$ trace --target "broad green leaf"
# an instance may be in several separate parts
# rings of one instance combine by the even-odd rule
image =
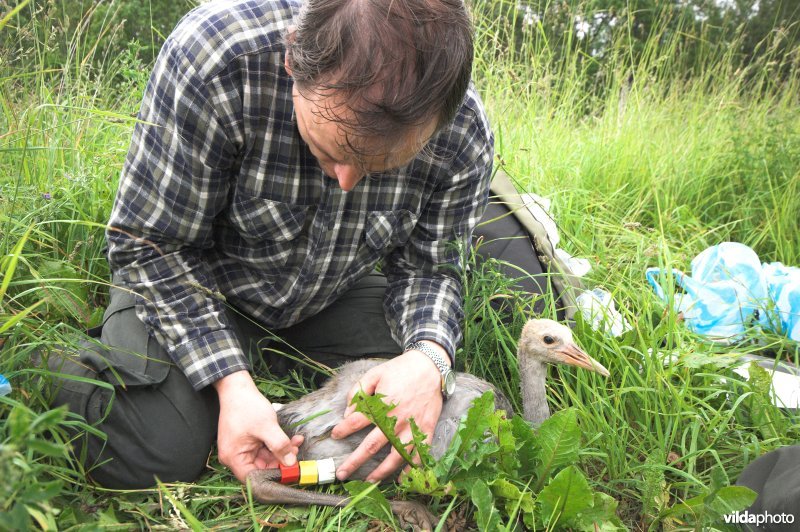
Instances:
[[[494,411],[494,396],[492,392],[488,391],[474,401],[470,409],[468,410],[466,420],[459,432],[461,443],[458,453],[461,457],[470,450],[472,446],[483,441],[490,427],[490,417]]]
[[[356,409],[363,414],[382,431],[390,443],[404,459],[408,463],[413,465],[412,457],[406,449],[406,444],[401,442],[395,431],[397,421],[396,417],[387,415],[397,405],[393,404],[387,404],[382,400],[385,396],[381,394],[369,395],[365,394],[363,390],[359,390],[353,397],[352,404],[356,404]]]
[[[639,482],[639,490],[641,494],[643,525],[648,526],[656,519],[659,514],[670,502],[670,495],[665,475],[667,456],[666,450],[656,447],[649,452],[642,470],[642,478]]]
[[[537,457],[539,453],[540,444],[530,423],[519,416],[514,416],[511,420],[511,427],[515,440],[516,452],[519,463],[519,474],[522,479],[534,475],[536,468]]]
[[[36,522],[41,530],[58,530],[54,517],[51,512],[44,513],[38,508],[30,505],[26,505],[26,510]]]
[[[722,488],[729,485],[730,481],[724,469],[720,467],[716,467],[711,470],[711,491],[713,495]]]
[[[723,515],[746,509],[756,500],[757,494],[749,488],[738,486],[723,487],[712,493],[706,493],[687,500],[661,513],[659,519],[679,517],[693,517],[705,523],[710,523],[720,519]]]
[[[515,475],[519,466],[519,461],[516,456],[516,439],[514,435],[511,421],[507,417],[505,411],[496,411],[492,413],[490,420],[490,430],[496,439],[499,446],[498,455],[498,461],[499,469],[504,473],[511,476]]]
[[[18,501],[13,504],[10,511],[0,512],[0,530],[26,530],[30,529],[30,517],[25,506],[20,502]]]
[[[568,409],[559,412],[543,422],[536,433],[536,437],[539,445],[536,454],[537,463],[536,468],[537,486],[533,492],[537,492],[552,473],[561,467],[577,461],[580,444],[581,433],[577,423],[577,413],[575,409]]]
[[[424,468],[429,469],[435,464],[435,460],[430,453],[430,445],[426,442],[427,436],[418,426],[413,418],[409,418],[409,423],[412,434],[412,441],[414,448],[413,453],[420,457],[420,462]]]
[[[34,432],[40,433],[46,430],[57,427],[67,416],[68,408],[65,404],[39,414],[32,420],[31,429]]]
[[[27,449],[34,451],[44,456],[55,457],[67,456],[67,452],[64,446],[41,440],[33,440],[26,443]]]
[[[441,458],[437,460],[433,468],[433,470],[438,478],[446,478],[450,476],[453,464],[454,461],[461,446],[461,436],[457,431],[451,442],[449,447]]]
[[[378,520],[392,522],[393,520],[391,508],[389,503],[377,485],[367,482],[355,480],[345,483],[344,486],[350,494],[352,499],[348,506],[354,508],[358,511],[368,516]]]
[[[63,484],[62,480],[56,480],[44,483],[33,483],[20,495],[19,499],[31,503],[37,503],[41,502],[45,503],[60,494]]]
[[[748,382],[755,391],[763,397],[768,398],[769,396],[772,385],[772,379],[769,372],[753,360],[748,367]]]
[[[96,307],[90,314],[86,327],[90,328],[101,326],[103,321],[104,315],[104,309],[100,307]]]
[[[10,438],[10,442],[21,442],[29,432],[33,417],[31,411],[22,405],[15,405],[9,414],[7,420],[7,426],[9,430]]]
[[[535,506],[532,492],[528,489],[522,490],[516,485],[504,478],[497,478],[489,484],[494,497],[503,501],[507,514],[510,516],[521,513],[528,529],[533,527],[533,518]]]
[[[616,511],[618,502],[612,497],[604,493],[599,493],[595,492],[593,503],[591,507],[581,512],[577,519],[573,520],[572,526],[578,529],[593,532],[597,530],[615,530],[624,528],[616,515]]]
[[[585,477],[575,466],[569,466],[559,472],[537,496],[536,501],[540,508],[546,527],[561,529],[574,524],[581,512],[585,512],[594,506],[594,494]]]
[[[486,483],[478,479],[472,486],[470,492],[470,496],[473,503],[477,510],[476,518],[479,530],[494,532],[500,528],[500,517],[498,511],[494,505],[494,499],[490,490]]]
[[[494,413],[494,395],[490,390],[474,401],[473,405],[467,413],[466,418],[458,432],[458,439],[460,443],[456,458],[462,470],[468,474],[457,475],[463,480],[475,473],[473,469],[487,458],[497,452],[499,448],[495,439],[490,437],[491,433],[492,417]]]
[[[413,468],[401,476],[400,485],[412,492],[426,495],[435,496],[441,496],[445,495],[449,488],[452,489],[452,485],[441,485],[434,471],[426,468]]]
[[[720,368],[728,367],[734,364],[740,359],[740,355],[732,354],[727,355],[719,353],[696,351],[692,351],[681,355],[680,360],[680,364],[689,368],[698,369],[704,366],[710,366]]]

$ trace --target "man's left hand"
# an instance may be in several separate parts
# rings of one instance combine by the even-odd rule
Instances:
[[[413,418],[420,429],[427,435],[426,442],[430,444],[442,408],[441,373],[431,359],[419,351],[411,350],[369,370],[348,393],[347,401],[348,405],[344,418],[333,430],[331,434],[334,439],[342,439],[369,425],[369,420],[362,414],[355,411],[355,407],[349,404],[359,389],[370,395],[378,393],[385,395],[384,401],[398,405],[389,414],[397,418],[396,433],[402,442],[411,442],[412,434],[408,419]],[[389,442],[379,428],[375,427],[364,439],[360,445],[337,469],[337,479],[344,480],[383,448]],[[366,481],[379,482],[395,472],[405,462],[394,447],[387,458],[367,476]],[[443,349],[437,346],[443,352],[443,358],[448,359]]]

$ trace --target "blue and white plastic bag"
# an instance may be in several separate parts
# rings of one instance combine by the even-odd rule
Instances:
[[[800,341],[800,269],[786,266],[780,263],[762,264],[753,249],[739,243],[728,242],[707,248],[691,261],[691,276],[677,269],[671,270],[674,281],[682,290],[674,293],[674,310],[682,314],[687,327],[694,332],[721,342],[733,342],[742,339],[748,328],[758,327],[778,333]],[[664,271],[658,268],[649,268],[646,273],[647,279],[661,300],[669,304],[669,297],[663,285],[668,277]]]
[[[800,267],[789,267],[777,262],[763,265],[763,269],[768,285],[769,294],[774,306],[774,310],[780,323],[780,331],[785,335],[794,340],[800,341]]]
[[[4,375],[0,374],[0,396],[9,395],[12,389],[10,383]]]

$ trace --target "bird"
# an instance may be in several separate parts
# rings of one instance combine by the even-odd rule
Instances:
[[[345,438],[336,440],[330,437],[331,430],[342,420],[347,404],[347,395],[363,374],[384,360],[363,359],[343,365],[331,379],[319,389],[292,402],[282,405],[275,405],[281,427],[291,427],[286,435],[303,434],[304,441],[299,451],[299,460],[318,460],[332,458],[337,466],[354,451],[373,427],[368,427]],[[593,371],[606,377],[610,375],[606,368],[575,344],[570,328],[553,320],[540,318],[527,321],[523,327],[517,345],[522,401],[522,416],[533,425],[538,425],[550,416],[546,393],[547,364],[566,364]],[[442,411],[434,431],[430,452],[435,459],[443,456],[459,427],[461,421],[474,401],[490,390],[495,394],[495,409],[512,412],[510,401],[490,383],[471,374],[456,372],[456,391],[443,404]],[[265,504],[315,504],[344,507],[349,501],[348,497],[304,490],[279,484],[280,474],[273,470],[256,470],[248,475],[254,497]],[[391,501],[392,509],[401,521],[420,529],[429,529],[436,522],[423,506],[412,501]],[[388,446],[350,475],[351,479],[362,480],[384,460],[389,452]]]

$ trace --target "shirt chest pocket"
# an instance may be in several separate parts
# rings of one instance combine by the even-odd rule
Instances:
[[[284,265],[289,257],[296,252],[300,242],[309,207],[295,205],[263,198],[237,195],[231,204],[230,211],[230,220],[235,227],[239,236],[243,241],[240,250],[246,253],[251,261],[258,261],[260,266],[278,267]]]
[[[401,209],[388,211],[376,211],[370,212],[367,218],[364,235],[367,246],[372,250],[384,255],[393,249],[406,243],[415,227],[418,219],[417,215],[408,210]]]

